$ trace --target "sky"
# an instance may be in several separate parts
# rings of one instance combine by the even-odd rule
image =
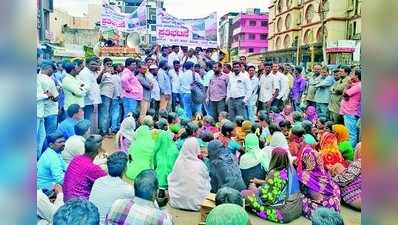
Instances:
[[[164,0],[164,5],[168,13],[178,18],[197,18],[204,17],[217,10],[218,18],[228,12],[239,12],[243,11],[247,8],[259,8],[263,11],[268,11],[267,8],[270,0]],[[54,7],[64,9],[68,11],[70,15],[77,16],[83,16],[83,13],[87,11],[87,4],[100,4],[102,0],[54,0]]]

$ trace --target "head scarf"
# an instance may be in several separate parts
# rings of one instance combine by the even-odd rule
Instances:
[[[245,139],[245,153],[241,156],[240,161],[240,168],[243,169],[248,169],[258,165],[260,162],[262,166],[262,167],[266,169],[268,169],[269,163],[270,162],[266,155],[264,151],[260,149],[259,145],[259,141],[258,137],[254,134],[248,134]]]
[[[249,221],[249,217],[247,213],[244,208],[238,205],[234,204],[226,203],[228,204],[222,204],[214,208],[208,215],[206,221],[206,225],[247,225]]]
[[[122,122],[120,128],[115,137],[115,140],[118,147],[120,147],[121,143],[120,142],[120,137],[122,136],[126,138],[130,143],[132,143],[134,139],[135,132],[134,132],[136,128],[136,123],[135,118],[131,115],[133,114],[129,114]]]
[[[310,134],[306,134],[302,137],[304,137],[304,140],[305,144],[313,145],[316,144],[316,141],[314,137]]]
[[[161,130],[158,135],[155,146],[155,169],[159,183],[159,186],[163,188],[167,188],[168,184],[167,183],[167,178],[173,169],[174,165],[179,153],[178,149],[169,132]]]
[[[198,157],[200,149],[197,139],[194,137],[190,137],[185,140],[180,153],[176,161],[172,172],[168,177],[168,183],[170,200],[170,204],[172,207],[191,210],[200,210],[200,205],[210,192],[211,189],[209,173],[206,166]]]
[[[155,149],[155,144],[153,140],[151,131],[148,126],[142,125],[137,130],[135,135],[135,139],[134,143],[130,145],[129,152],[129,159],[126,174],[128,178],[134,180],[137,175],[142,171],[146,169],[153,169],[153,165]]]
[[[209,171],[211,179],[212,188],[212,192],[216,193],[219,188],[225,187],[229,187],[240,191],[246,188],[242,176],[237,160],[223,144],[217,140],[213,140],[208,145],[208,157],[210,162]]]
[[[320,141],[320,155],[323,159],[324,165],[327,166],[331,166],[337,163],[341,163],[343,164],[344,159],[341,153],[338,148],[336,136],[332,133],[326,132],[321,136]]]
[[[324,168],[323,161],[321,157],[319,157],[318,153],[310,146],[306,146],[302,151],[301,160],[298,161],[298,165],[297,170],[298,177],[301,183],[307,187],[310,191],[319,193],[326,196],[336,196],[340,195],[339,187],[335,184],[330,175]]]
[[[288,151],[289,148],[287,139],[286,138],[283,134],[282,132],[276,131],[278,132],[274,132],[271,138],[270,145],[271,146],[266,146],[263,150],[263,151],[266,156],[267,165],[265,169],[268,170],[270,161],[272,156],[272,152],[274,148],[279,147],[283,148],[287,150],[289,155],[289,159],[292,163],[292,157],[290,151]]]
[[[305,113],[305,118],[303,119],[308,120],[314,123],[318,118],[317,111],[316,113],[316,108],[313,106],[308,106]]]
[[[348,130],[345,126],[340,124],[333,125],[332,130],[334,131],[337,138],[338,143],[349,140],[349,134]]]

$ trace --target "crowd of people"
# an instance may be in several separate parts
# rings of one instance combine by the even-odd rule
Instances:
[[[37,77],[37,176],[38,224],[71,224],[75,221],[85,221],[84,224],[173,224],[175,219],[163,208],[167,205],[177,209],[199,211],[202,203],[210,193],[216,194],[216,206],[207,217],[206,224],[211,225],[231,224],[242,225],[250,224],[248,211],[265,220],[287,224],[303,215],[315,225],[344,223],[339,213],[343,203],[354,209],[361,210],[361,138],[360,131],[361,101],[361,69],[344,64],[331,71],[329,67],[316,64],[307,71],[299,66],[266,62],[255,65],[248,63],[244,56],[230,64],[220,62],[207,50],[203,53],[193,49],[182,51],[179,46],[162,47],[158,53],[148,54],[144,60],[127,58],[124,64],[114,64],[112,59],[93,57],[85,59],[64,60],[58,64],[50,60],[41,62]],[[115,152],[102,146],[103,138],[114,138]]]

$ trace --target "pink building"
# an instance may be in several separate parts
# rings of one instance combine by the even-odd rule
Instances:
[[[241,55],[249,55],[255,53],[259,53],[267,51],[268,47],[268,14],[258,12],[258,9],[253,12],[247,13],[241,13],[237,16],[235,18],[232,24],[233,34],[231,49],[231,59],[235,60]]]

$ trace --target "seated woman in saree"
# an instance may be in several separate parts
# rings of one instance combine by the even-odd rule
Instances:
[[[322,158],[325,169],[329,170],[331,167],[337,163],[340,163],[346,166],[347,165],[341,153],[338,148],[336,136],[332,133],[327,132],[323,133],[320,139],[319,145],[320,147],[319,153]]]
[[[169,204],[175,208],[189,210],[198,211],[202,202],[209,194],[211,189],[209,172],[204,162],[199,159],[198,156],[200,152],[200,147],[198,141],[195,137],[190,137],[185,140],[182,149],[176,161],[172,172],[168,178]]]
[[[218,190],[223,187],[229,187],[240,191],[246,188],[246,186],[242,178],[242,175],[236,158],[230,152],[221,142],[217,140],[212,140],[208,145],[209,171],[211,187],[211,192],[216,194]]]
[[[289,161],[288,150],[278,147],[272,150],[272,157],[270,165],[270,170],[265,180],[254,179],[249,189],[241,192],[242,197],[244,197],[247,206],[261,218],[270,221],[280,223],[287,223],[301,216],[302,214],[302,194],[301,194],[297,175],[295,170]],[[257,188],[256,185],[262,185]]]
[[[134,118],[132,113],[130,112],[127,116],[122,122],[120,128],[120,130],[116,133],[115,140],[117,148],[119,151],[123,151],[127,153],[130,146],[133,143],[134,139],[135,132],[136,126],[135,118]]]
[[[176,160],[179,154],[179,152],[176,145],[172,139],[171,135],[168,131],[160,130],[155,144],[155,149],[154,166],[159,183],[159,187],[162,189],[167,189],[168,187],[167,177],[172,171]]]
[[[244,181],[246,186],[247,187],[252,179],[256,178],[261,180],[265,179],[266,173],[266,168],[268,171],[269,160],[267,156],[263,150],[259,148],[259,140],[256,135],[251,133],[246,136],[244,144],[245,144],[245,153],[241,156],[240,161],[240,165],[239,165],[242,175]]]
[[[347,160],[352,161],[354,157],[354,152],[350,139],[348,130],[344,125],[338,124],[332,126],[332,130],[336,136],[339,150],[343,156],[345,160]]]
[[[272,134],[270,142],[270,146],[266,146],[263,150],[266,157],[267,162],[265,164],[266,167],[265,170],[268,171],[270,170],[268,169],[272,155],[273,148],[274,149],[278,147],[282,148],[288,151],[289,162],[293,163],[296,157],[293,157],[290,152],[289,149],[288,141],[284,134],[283,133],[279,131],[276,131],[272,133]]]
[[[338,184],[341,190],[341,196],[344,202],[353,207],[357,209],[361,209],[361,186],[362,182],[361,169],[360,144],[358,144],[355,154],[355,159],[346,169],[342,164],[337,164],[331,169],[331,173],[334,181]]]
[[[310,219],[313,213],[318,207],[322,207],[334,209],[335,211],[340,212],[340,190],[337,184],[335,183],[330,175],[324,168],[322,157],[308,144],[302,151],[302,155],[298,161],[297,174],[302,186],[303,193],[305,196],[303,200],[303,212],[304,216]]]
[[[148,169],[154,169],[154,164],[155,144],[152,138],[152,134],[150,129],[147,125],[142,125],[136,130],[134,143],[130,146],[128,154],[129,159],[127,167],[126,175],[129,179],[134,180],[137,175],[142,171]]]

